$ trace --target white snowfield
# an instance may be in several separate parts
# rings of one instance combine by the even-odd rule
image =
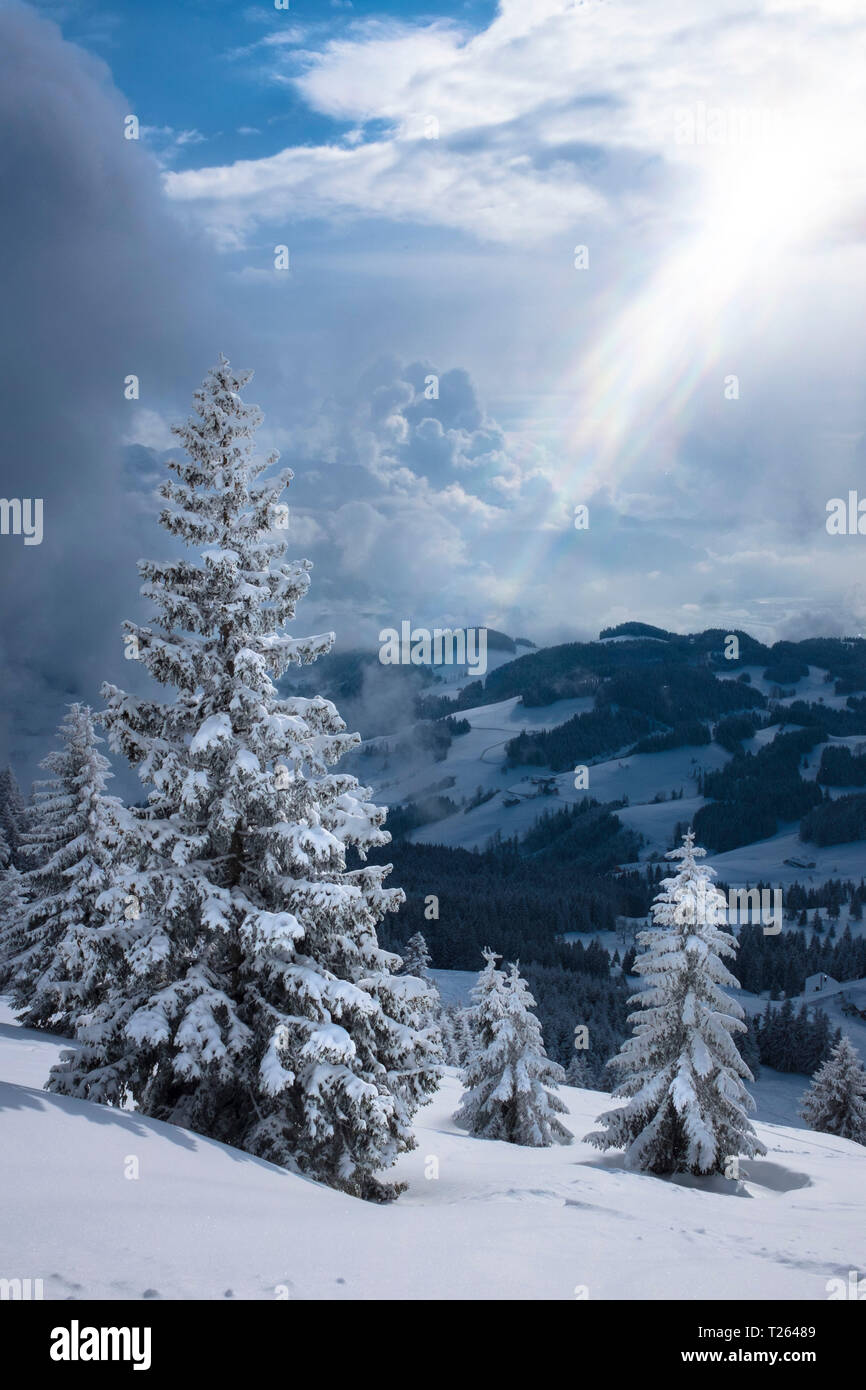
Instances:
[[[46,1299],[105,1299],[683,1299],[723,1298],[825,1300],[828,1280],[864,1272],[863,1203],[866,1150],[844,1139],[759,1122],[757,1131],[769,1150],[767,1158],[742,1163],[743,1179],[666,1180],[624,1171],[621,1158],[581,1144],[537,1150],[466,1137],[450,1121],[461,1092],[456,1074],[448,1072],[436,1097],[417,1117],[418,1148],[393,1170],[409,1187],[396,1203],[382,1208],[331,1191],[235,1150],[172,1126],[42,1092],[40,1086],[62,1043],[0,1022],[0,1278],[43,1278]],[[578,1137],[586,1133],[609,1100],[603,1094],[562,1087],[569,1114],[562,1118]]]

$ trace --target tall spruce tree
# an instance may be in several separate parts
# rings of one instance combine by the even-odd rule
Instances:
[[[570,1143],[573,1137],[556,1116],[567,1111],[564,1103],[548,1089],[564,1081],[564,1070],[545,1055],[540,1024],[531,1011],[536,1004],[516,964],[512,964],[507,975],[496,968],[498,956],[487,948],[483,954],[487,963],[473,991],[475,1007],[472,1019],[476,1050],[465,1071],[466,1092],[453,1119],[475,1135],[533,1147],[549,1147],[553,1142]]]
[[[117,1104],[130,1099],[147,1115],[182,1124],[361,1196],[385,1199],[398,1190],[375,1177],[415,1144],[409,1123],[437,1085],[438,1042],[427,985],[414,977],[396,975],[400,959],[379,949],[375,927],[405,896],[383,883],[391,867],[363,863],[368,849],[388,843],[384,809],[372,805],[354,777],[329,770],[357,743],[328,699],[279,696],[273,682],[293,663],[309,663],[332,647],[334,634],[295,638],[284,632],[309,584],[310,563],[284,561],[286,509],[278,501],[292,473],[261,478],[278,456],[256,460],[251,440],[262,414],[240,398],[251,373],[235,374],[223,357],[195,395],[195,415],[176,431],[189,457],[168,463],[177,477],[164,483],[162,525],[200,556],[140,563],[144,594],[157,609],[150,625],[126,624],[127,639],[152,677],[178,692],[164,704],[106,687],[109,745],[127,756],[151,791],[132,838],[137,863],[119,887],[140,909],[121,926],[126,946],[108,998],[78,1035],[83,1047],[52,1075],[52,1089]]]
[[[102,936],[109,929],[99,899],[111,883],[111,874],[121,838],[119,824],[124,812],[119,800],[105,795],[105,784],[111,776],[107,759],[97,749],[103,740],[96,734],[89,706],[72,703],[57,732],[62,746],[50,753],[39,765],[53,776],[36,784],[29,833],[20,841],[34,867],[9,882],[5,909],[8,925],[4,946],[12,982],[12,998],[24,1024],[64,1033],[72,1030],[79,1015],[96,1001],[102,986]]]
[[[745,1032],[742,1007],[723,991],[739,984],[721,958],[735,956],[736,940],[716,923],[725,922],[725,899],[712,882],[714,871],[696,862],[706,851],[695,846],[693,831],[685,833],[682,846],[666,855],[680,864],[676,876],[665,878],[652,909],[654,926],[637,937],[643,951],[633,967],[646,983],[644,989],[629,1000],[640,1008],[628,1018],[634,1030],[610,1065],[625,1077],[613,1094],[628,1103],[599,1117],[604,1129],[586,1136],[599,1149],[624,1148],[628,1166],[655,1173],[724,1173],[729,1157],[765,1153],[746,1115],[755,1106],[742,1081],[753,1079],[735,1044],[732,1034]]]
[[[815,1073],[810,1087],[803,1097],[801,1114],[811,1129],[847,1138],[866,1146],[866,1071],[855,1048],[847,1037],[842,1037],[832,1049],[829,1057]]]

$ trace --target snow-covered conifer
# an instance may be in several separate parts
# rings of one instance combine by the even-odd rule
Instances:
[[[466,1067],[474,1055],[476,1048],[472,1020],[474,1011],[470,1006],[460,1009],[456,1009],[454,1014],[455,1036],[456,1047],[460,1066]]]
[[[576,1051],[570,1060],[565,1071],[565,1083],[572,1087],[594,1089],[595,1077],[587,1056],[584,1051]]]
[[[535,1147],[549,1147],[553,1142],[570,1143],[573,1137],[556,1116],[567,1111],[563,1102],[548,1090],[564,1080],[563,1070],[545,1055],[540,1024],[532,1012],[535,1002],[515,963],[507,975],[496,968],[498,956],[487,948],[483,954],[487,963],[474,988],[473,1028],[477,1049],[465,1072],[466,1091],[453,1119],[477,1136]]]
[[[7,766],[0,773],[0,830],[10,853],[12,862],[19,868],[24,867],[24,853],[22,847],[22,842],[28,831],[28,812],[12,767]]]
[[[443,1006],[440,1011],[438,1018],[438,1024],[441,1037],[443,1059],[446,1064],[452,1066],[460,1066],[460,1059],[455,1030],[454,1017],[451,1009]]]
[[[862,1145],[866,1145],[866,1071],[855,1048],[847,1037],[843,1037],[832,1049],[830,1055],[814,1075],[811,1086],[803,1097],[801,1114],[811,1129],[851,1139]]]
[[[423,933],[418,932],[409,938],[402,952],[403,965],[400,974],[411,975],[423,979],[429,979],[429,969],[431,958]]]
[[[716,924],[724,921],[725,898],[712,883],[713,870],[696,862],[704,854],[690,830],[668,858],[680,862],[677,875],[663,879],[653,910],[654,927],[639,934],[638,941],[643,950],[634,967],[646,986],[629,1000],[640,1007],[629,1019],[635,1029],[611,1064],[625,1077],[613,1094],[628,1103],[599,1117],[604,1130],[587,1135],[587,1140],[600,1149],[625,1148],[628,1166],[651,1172],[724,1173],[729,1157],[765,1153],[746,1115],[755,1106],[742,1081],[753,1079],[731,1036],[745,1031],[741,1006],[724,991],[738,985],[721,958],[735,956],[736,940]]]
[[[353,776],[329,770],[358,742],[326,698],[279,697],[274,682],[293,663],[309,663],[331,648],[334,634],[295,638],[283,631],[308,587],[310,563],[284,561],[287,508],[278,502],[292,472],[262,477],[278,456],[256,460],[251,440],[262,414],[240,397],[251,373],[235,374],[223,357],[195,395],[195,414],[176,431],[189,457],[168,462],[176,477],[163,485],[162,526],[199,554],[139,564],[155,615],[147,625],[126,624],[127,635],[146,671],[178,693],[166,704],[106,687],[109,744],[128,758],[151,793],[137,820],[137,861],[121,886],[140,906],[140,915],[125,924],[124,972],[78,1037],[82,1047],[52,1074],[52,1089],[119,1105],[131,1097],[143,1113],[195,1129],[359,1195],[382,1199],[396,1192],[375,1176],[415,1144],[410,1119],[437,1085],[438,1032],[430,1021],[431,996],[425,981],[397,974],[399,958],[379,948],[375,928],[405,897],[383,883],[391,867],[366,864],[366,851],[389,842],[384,815]]]
[[[24,876],[11,862],[0,876],[0,990],[7,990],[13,981],[19,957],[24,948],[26,931],[24,917],[27,900]]]
[[[101,939],[107,931],[105,914],[97,901],[109,886],[120,841],[119,821],[124,813],[118,799],[104,795],[106,782],[111,776],[108,761],[96,748],[103,741],[95,732],[90,707],[73,702],[58,731],[62,746],[48,755],[40,765],[54,776],[36,785],[30,831],[23,842],[36,865],[10,887],[19,902],[26,896],[26,908],[9,908],[10,942],[7,947],[13,974],[12,995],[26,1025],[70,1032],[79,1014],[97,1000],[103,983]]]

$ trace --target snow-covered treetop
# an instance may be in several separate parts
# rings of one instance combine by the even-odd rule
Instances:
[[[172,427],[190,457],[168,461],[178,480],[167,480],[159,490],[168,503],[159,520],[168,531],[201,551],[201,566],[185,560],[138,563],[145,582],[141,592],[158,606],[160,631],[127,623],[126,630],[137,639],[140,658],[157,680],[190,692],[240,673],[251,688],[266,692],[269,673],[278,677],[291,662],[310,662],[333,645],[334,633],[296,640],[281,632],[294,617],[296,601],[308,591],[310,561],[283,562],[287,541],[280,527],[279,497],[294,475],[289,468],[264,481],[261,476],[278,462],[277,452],[261,460],[254,457],[253,436],[263,417],[258,407],[242,402],[239,393],[253,373],[234,374],[223,356],[195,394],[195,413],[184,425]]]
[[[663,878],[660,885],[661,891],[651,910],[656,926],[687,926],[696,928],[726,924],[726,905],[724,895],[712,884],[717,872],[711,867],[696,862],[706,856],[706,849],[695,844],[694,830],[689,829],[683,836],[683,843],[666,854],[667,859],[680,862],[676,876]]]
[[[695,834],[691,826],[683,835],[683,843],[665,854],[667,859],[681,859],[686,863],[690,864],[697,858],[705,857],[707,851],[702,847],[695,844]]]

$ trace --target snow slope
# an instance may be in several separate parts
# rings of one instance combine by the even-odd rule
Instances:
[[[552,727],[592,708],[594,701],[589,697],[558,701],[553,705],[526,710],[520,703],[518,696],[497,703],[459,712],[459,717],[472,725],[470,732],[455,737],[442,762],[420,761],[403,766],[383,768],[384,760],[374,755],[357,763],[363,778],[372,778],[378,794],[391,804],[415,798],[425,793],[433,782],[451,775],[455,781],[446,793],[456,800],[474,795],[476,788],[506,790],[509,784],[501,774],[507,742],[524,731]],[[374,748],[387,740],[376,739],[369,742]],[[518,780],[519,774],[513,774],[508,781]]]
[[[503,777],[505,734],[500,734],[504,746],[488,748],[484,762],[480,761],[474,743],[481,731],[474,731],[455,740],[445,761],[436,765],[441,777],[461,769],[455,788],[446,794],[456,798],[457,792],[496,789],[499,794],[479,806],[417,829],[410,837],[414,842],[442,844],[469,849],[485,847],[497,829],[505,836],[525,834],[543,813],[590,797],[603,803],[629,797],[630,806],[617,813],[624,823],[648,837],[643,856],[662,853],[669,848],[675,823],[687,820],[705,800],[695,795],[695,777],[699,770],[714,770],[728,762],[730,755],[713,743],[701,748],[685,747],[658,753],[617,757],[590,764],[587,790],[575,790],[573,770],[553,775],[538,766],[512,769]],[[538,796],[538,779],[550,780],[559,790],[554,797]],[[654,796],[684,793],[683,800],[655,802]],[[517,805],[503,806],[505,796],[521,798]],[[545,727],[551,727],[560,720],[551,719],[549,706]],[[393,791],[382,784],[377,789],[387,798]]]
[[[453,1072],[418,1120],[419,1147],[394,1170],[409,1186],[397,1203],[383,1208],[343,1196],[229,1148],[168,1125],[43,1093],[37,1086],[63,1043],[7,1023],[0,1025],[0,1263],[5,1277],[44,1278],[45,1298],[572,1299],[582,1286],[590,1299],[826,1299],[826,1280],[863,1268],[862,1199],[865,1150],[847,1141],[794,1128],[757,1125],[770,1154],[763,1160],[743,1163],[740,1184],[719,1179],[670,1181],[624,1171],[619,1155],[603,1156],[583,1143],[541,1151],[467,1137],[450,1120],[461,1090]],[[585,1134],[608,1099],[599,1093],[562,1088],[574,1134]],[[137,1158],[138,1179],[123,1176]]]
[[[794,692],[778,701],[781,705],[790,704],[797,700],[818,703],[823,703],[829,707],[845,709],[848,695],[835,695],[834,683],[826,680],[827,672],[822,668],[810,666],[808,676],[802,677],[797,683],[786,683],[783,688]],[[736,680],[746,673],[750,676],[750,685],[766,696],[770,697],[776,683],[766,680],[763,675],[764,666],[744,665],[737,668],[729,674],[721,670],[715,670],[714,674],[721,680]]]
[[[627,799],[628,805],[617,813],[624,824],[645,837],[641,860],[658,858],[671,847],[677,823],[689,821],[706,800],[695,792],[697,774],[722,768],[732,756],[715,743],[632,756],[621,754],[590,764],[588,789],[575,790],[572,769],[555,775],[537,765],[505,769],[505,744],[520,732],[554,727],[595,707],[594,697],[560,700],[544,707],[524,707],[519,696],[459,712],[472,725],[469,733],[455,737],[442,762],[422,758],[402,767],[375,752],[352,767],[364,782],[372,782],[377,797],[391,806],[425,797],[435,788],[459,803],[473,798],[479,789],[490,798],[479,805],[418,828],[408,837],[415,842],[483,850],[497,832],[505,838],[524,835],[543,813],[591,796],[602,803]],[[769,839],[719,857],[712,861],[728,882],[743,883],[764,879],[784,887],[795,881],[818,883],[835,876],[860,879],[864,857],[864,842],[822,849],[799,842],[798,824],[791,823]],[[801,699],[845,709],[847,696],[836,696],[822,669],[813,667],[780,705]],[[745,750],[756,752],[783,731],[801,727],[778,723],[743,742]],[[863,735],[831,736],[826,744],[847,746],[856,752],[866,741]],[[804,777],[814,779],[825,743],[808,754]],[[787,857],[816,859],[816,869],[810,873],[783,864]],[[753,687],[769,695],[773,687],[756,667],[749,668]],[[556,787],[555,796],[542,795],[538,787],[542,779]],[[830,796],[846,795],[857,788],[830,788]],[[370,740],[373,749],[385,740]]]
[[[755,883],[761,879],[783,889],[798,881],[805,886],[820,884],[828,878],[852,879],[856,884],[866,873],[866,846],[863,841],[821,847],[799,840],[798,823],[787,823],[773,837],[708,857],[708,861],[715,869],[720,879],[731,884]],[[785,860],[790,858],[814,862],[816,868],[806,869],[786,864]]]

